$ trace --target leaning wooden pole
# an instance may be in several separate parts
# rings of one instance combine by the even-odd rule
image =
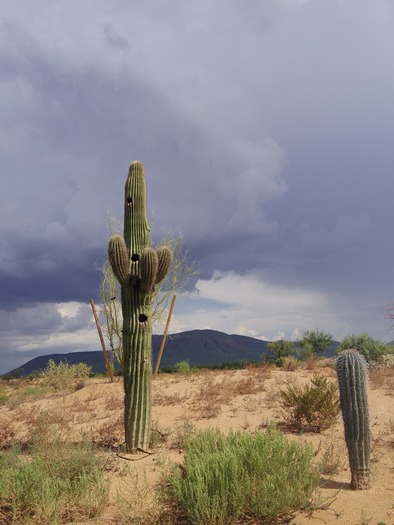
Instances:
[[[94,317],[102,348],[104,355],[106,366],[106,367],[110,380],[111,383],[114,382],[113,374],[111,365],[106,348],[105,343],[102,332],[97,313],[93,299],[91,299],[90,302]]]
[[[176,299],[176,295],[174,294],[171,304],[166,324],[158,356],[157,361],[154,372],[153,379],[156,379],[158,372],[163,352],[167,336],[170,323],[175,304]]]

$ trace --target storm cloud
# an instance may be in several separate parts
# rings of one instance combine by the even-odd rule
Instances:
[[[137,158],[145,165],[152,230],[157,240],[170,231],[181,234],[200,271],[193,290],[184,293],[178,302],[172,329],[214,328],[271,339],[280,332],[290,337],[307,329],[327,329],[338,339],[350,332],[366,331],[376,337],[391,338],[380,307],[390,301],[394,252],[391,236],[394,150],[393,1],[339,0],[316,2],[305,0],[230,0],[191,2],[149,0],[143,3],[60,0],[32,2],[4,0],[0,21],[0,151],[2,168],[0,202],[0,329],[1,373],[30,356],[46,352],[94,349],[96,336],[88,305],[91,296],[99,301],[100,268],[105,257],[109,233],[105,213],[110,208],[122,219],[123,189],[129,163]]]

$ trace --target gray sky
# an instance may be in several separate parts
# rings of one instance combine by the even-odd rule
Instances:
[[[393,296],[392,198],[394,191],[394,3],[390,0],[201,0],[197,2],[149,0],[143,2],[90,0],[0,0],[0,147],[2,167],[0,201],[0,373],[44,353],[100,349],[88,299],[99,300],[100,267],[106,255],[108,236],[105,211],[112,208],[122,221],[123,191],[129,163],[137,158],[145,164],[152,229],[155,239],[169,232],[181,232],[200,273],[194,289],[178,298],[172,331],[209,328],[272,340],[280,335],[293,339],[309,328],[328,331],[339,340],[349,333],[366,333],[387,340],[394,339],[381,309]]]

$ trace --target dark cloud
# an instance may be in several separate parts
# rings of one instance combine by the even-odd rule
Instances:
[[[394,79],[392,64],[393,25],[391,5],[383,0],[372,3],[293,1],[221,1],[216,4],[171,2],[164,7],[156,0],[136,5],[118,0],[103,8],[94,2],[35,2],[34,8],[27,0],[8,4],[0,21],[0,153],[2,161],[2,188],[0,202],[0,307],[17,315],[21,308],[71,301],[85,302],[98,295],[99,269],[106,253],[108,234],[105,213],[111,207],[122,222],[123,190],[129,162],[138,158],[145,164],[152,229],[155,240],[170,231],[182,232],[192,257],[199,263],[200,278],[208,281],[215,271],[249,274],[278,286],[298,286],[328,294],[334,292],[346,296],[346,304],[385,304],[389,295],[393,256],[390,213],[394,182],[392,175],[394,123],[392,99]],[[56,330],[56,320],[48,313],[48,326]],[[57,342],[63,348],[72,343]]]

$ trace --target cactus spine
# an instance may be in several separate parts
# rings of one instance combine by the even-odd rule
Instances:
[[[157,252],[150,247],[150,230],[146,213],[146,190],[143,164],[135,160],[130,166],[125,188],[124,217],[124,237],[117,235],[111,237],[108,248],[108,257],[114,274],[121,285],[123,324],[123,361],[125,404],[125,441],[128,452],[134,452],[140,449],[145,450],[149,447],[151,416],[151,394],[152,374],[151,351],[151,305],[154,288],[169,272],[172,258],[171,250],[166,247],[160,247]]]
[[[346,444],[347,444],[351,474],[351,488],[358,490],[369,489],[370,455],[371,437],[370,433],[367,391],[367,364],[365,358],[354,349],[349,349],[341,352],[337,355],[336,365],[340,396],[340,404],[344,423]]]

